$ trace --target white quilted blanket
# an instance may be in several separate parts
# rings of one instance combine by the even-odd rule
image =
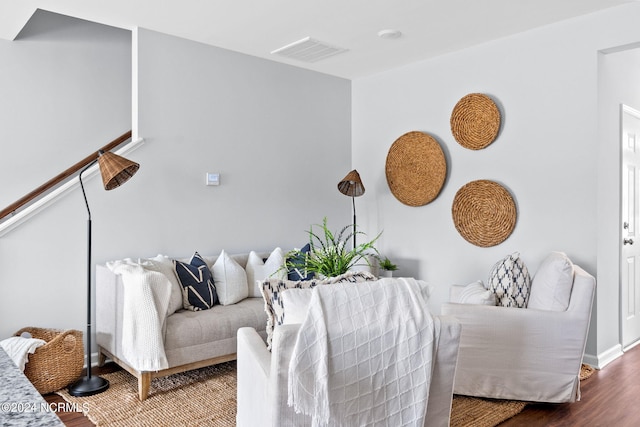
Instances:
[[[106,264],[114,273],[122,275],[124,287],[123,321],[122,336],[122,352],[130,366],[140,371],[156,371],[169,368],[164,349],[163,329],[171,293],[171,284],[165,275],[159,272],[146,269],[134,261],[126,259],[108,263]]]
[[[301,326],[289,367],[289,389],[288,402],[296,412],[310,415],[314,426],[330,425],[369,426],[422,426],[426,412],[432,371],[434,331],[433,321],[416,280],[400,278],[360,283],[349,283],[315,287],[307,317]]]

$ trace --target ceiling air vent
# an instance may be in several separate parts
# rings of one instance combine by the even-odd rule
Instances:
[[[314,39],[310,37],[307,37],[300,40],[275,50],[270,53],[310,63],[316,62],[347,51],[348,49],[332,46],[323,42]]]

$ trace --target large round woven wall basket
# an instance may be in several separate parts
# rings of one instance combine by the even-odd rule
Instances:
[[[498,134],[500,126],[500,112],[494,101],[489,97],[483,94],[477,93],[472,93],[461,98],[453,109],[450,120],[451,130],[454,137],[459,144],[466,148],[474,150],[483,149],[494,141]]]
[[[454,198],[452,209],[452,215],[455,227],[464,239],[477,246],[484,247],[490,247],[500,244],[510,236],[515,226],[517,214],[515,203],[509,191],[499,184],[488,180],[476,180],[468,183],[459,189]]]
[[[428,204],[436,198],[444,185],[447,170],[446,159],[441,146],[434,138],[424,132],[412,131],[401,136],[391,146],[387,156],[385,169],[387,182],[392,193],[401,203],[414,207]]]

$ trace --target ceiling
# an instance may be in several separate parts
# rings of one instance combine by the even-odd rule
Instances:
[[[126,29],[140,27],[204,43],[349,79],[365,76],[570,18],[633,1],[629,0],[179,0],[1,0],[0,5],[0,38],[14,40],[37,8]],[[348,51],[313,63],[309,63],[272,54],[274,50],[309,36],[320,41]],[[399,30],[403,36],[393,39],[380,38],[378,32],[386,29]]]

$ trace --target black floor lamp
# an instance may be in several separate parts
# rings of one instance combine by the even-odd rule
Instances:
[[[355,197],[358,197],[364,194],[365,190],[360,177],[357,170],[352,170],[338,184],[338,188],[340,192],[348,196],[352,196],[353,214],[353,242],[354,250],[356,247],[356,220]]]
[[[97,162],[98,162],[105,190],[111,190],[118,187],[124,183],[136,173],[139,168],[139,164],[135,163],[113,153],[99,151],[97,159],[93,161],[82,170],[79,175],[79,180],[88,214],[87,243],[87,320],[86,343],[87,375],[81,378],[76,382],[69,386],[68,390],[70,395],[79,397],[88,396],[100,393],[108,389],[109,383],[107,380],[98,376],[92,376],[91,355],[91,260],[91,238],[92,234],[91,225],[91,215],[81,175]]]

